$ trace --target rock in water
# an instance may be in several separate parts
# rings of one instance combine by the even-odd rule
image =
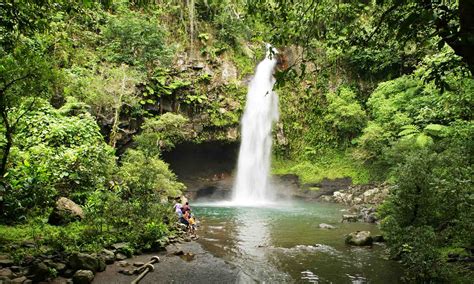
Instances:
[[[76,284],[87,284],[91,283],[94,278],[94,274],[92,271],[88,270],[77,270],[73,277],[73,283]]]
[[[82,208],[71,200],[62,196],[58,200],[53,211],[49,217],[48,223],[55,225],[64,225],[77,220],[81,220],[84,218],[84,214]]]
[[[372,245],[373,241],[373,237],[372,239],[371,234],[369,231],[355,231],[357,232],[353,232],[346,236],[345,243],[350,245],[361,246],[367,246]]]
[[[326,229],[333,229],[337,228],[333,226],[325,223],[321,223],[320,225],[319,223],[319,228]]]
[[[348,214],[344,214],[342,217],[341,223],[345,222],[357,222],[358,220],[358,216],[356,215]]]

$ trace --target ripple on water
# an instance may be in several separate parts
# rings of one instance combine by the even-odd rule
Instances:
[[[354,275],[355,276],[347,274],[346,274],[349,278],[352,284],[361,284],[368,283],[367,278],[363,277],[364,276]]]
[[[305,282],[312,283],[319,283],[319,279],[320,280],[318,276],[312,272],[308,270],[304,271],[302,271],[301,274],[302,274],[301,279],[305,281]]]
[[[214,226],[210,225],[206,227],[209,229],[214,230],[220,230],[224,229],[224,226]]]
[[[272,247],[276,250],[279,250],[285,253],[290,254],[294,254],[292,253],[298,254],[304,252],[320,252],[332,255],[337,255],[341,254],[339,251],[332,247],[328,245],[321,244],[320,244],[313,245],[297,245],[293,247],[289,248],[277,247]]]

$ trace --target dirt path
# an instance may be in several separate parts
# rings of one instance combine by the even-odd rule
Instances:
[[[215,257],[203,249],[199,243],[195,242],[188,242],[188,243],[168,245],[166,252],[154,254],[143,254],[126,260],[130,265],[124,269],[133,270],[131,265],[135,262],[148,262],[153,255],[159,255],[161,262],[155,265],[155,271],[147,274],[140,284],[153,283],[248,283],[248,278],[235,267],[221,259]],[[129,276],[119,273],[119,270],[123,269],[117,262],[107,266],[106,271],[96,274],[93,284],[112,283],[129,283],[137,277],[136,275]],[[179,256],[173,254],[179,251],[194,255],[193,257]]]

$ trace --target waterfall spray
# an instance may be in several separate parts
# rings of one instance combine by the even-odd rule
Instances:
[[[267,53],[265,59],[258,64],[255,74],[249,85],[244,113],[242,120],[241,141],[238,162],[237,175],[234,186],[232,202],[238,205],[257,205],[267,203],[273,199],[273,195],[269,188],[269,176],[271,155],[272,139],[271,133],[273,122],[278,121],[278,95],[272,90],[275,83],[275,79],[273,73],[277,63],[275,56],[276,50],[267,44]]]

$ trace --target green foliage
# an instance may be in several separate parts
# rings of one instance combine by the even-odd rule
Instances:
[[[309,161],[308,160],[299,162],[277,158],[273,159],[272,164],[272,174],[297,174],[302,183],[316,183],[320,182],[325,178],[332,179],[350,177],[354,184],[365,184],[369,182],[371,178],[370,171],[351,157],[350,153],[329,153],[325,155]]]
[[[143,152],[129,149],[122,160],[122,164],[119,169],[118,175],[123,183],[123,190],[127,191],[126,195],[130,196],[130,198],[141,198],[146,201],[158,201],[169,196],[177,196],[184,188],[182,184],[176,181],[175,175],[168,169],[168,165],[158,158],[146,156]]]
[[[117,172],[109,190],[98,190],[89,196],[86,206],[86,222],[103,242],[109,242],[113,240],[129,241],[136,247],[146,249],[157,248],[164,245],[164,240],[171,232],[171,222],[176,218],[173,213],[172,206],[167,202],[169,197],[179,196],[184,189],[184,185],[178,182],[175,175],[169,170],[168,165],[158,158],[149,156],[138,150],[129,149],[122,159],[122,163]]]
[[[184,117],[180,115],[171,113],[166,113],[156,118],[149,118],[145,120],[142,126],[142,133],[134,137],[139,149],[150,155],[158,155],[165,150],[169,150],[174,147],[175,143],[177,143],[185,137],[186,133],[184,128],[185,124],[188,120]]]
[[[243,16],[239,10],[244,6],[242,2],[225,0],[225,1],[208,0],[204,1],[196,1],[196,8],[199,18],[205,21],[211,22],[216,31],[217,37],[220,41],[225,43],[232,47],[237,47],[240,43],[240,42],[249,37],[250,31],[248,26],[243,20]]]
[[[472,179],[473,172],[472,165],[472,138],[473,130],[472,123],[466,124],[454,124],[448,131],[449,135],[431,146],[421,148],[411,144],[399,143],[393,151],[397,154],[392,156],[398,164],[394,172],[397,186],[391,193],[390,197],[383,205],[381,209],[382,225],[392,256],[400,257],[403,262],[408,268],[409,276],[418,281],[425,279],[445,280],[454,277],[451,270],[445,265],[441,252],[447,247],[470,247],[473,243],[472,234],[473,226],[471,221],[474,216],[472,211],[473,201],[471,197],[473,188]]]
[[[351,89],[344,87],[340,87],[337,93],[329,93],[325,95],[328,102],[327,112],[324,118],[333,128],[337,136],[344,140],[351,139],[351,137],[355,137],[363,127],[365,123],[366,117],[365,113],[356,99],[356,94]]]
[[[140,67],[148,67],[164,65],[168,64],[170,59],[170,50],[165,43],[166,31],[159,25],[155,22],[139,13],[126,9],[120,11],[117,15],[110,16],[104,30],[104,38],[107,43],[104,50],[107,59],[113,62],[124,63]]]
[[[466,119],[470,117],[467,108],[471,108],[473,103],[471,86],[474,80],[453,74],[445,78],[450,84],[450,90],[441,91],[432,84],[427,84],[421,79],[426,69],[422,67],[414,75],[401,77],[394,80],[381,83],[370,97],[367,103],[373,118],[363,130],[363,134],[355,140],[359,146],[358,153],[359,158],[370,161],[382,156],[383,152],[400,139],[414,139],[418,145],[425,146],[432,143],[433,138],[443,137],[446,125],[458,119]]]
[[[116,111],[119,110],[119,113],[131,113],[136,111],[139,107],[139,92],[136,86],[144,81],[144,74],[131,67],[125,65],[119,66],[104,64],[96,65],[93,69],[76,67],[66,70],[66,74],[68,82],[64,90],[65,96],[70,96],[75,98],[80,101],[85,103],[91,107],[90,112],[97,117],[101,124],[106,124],[115,119]]]
[[[46,106],[41,110],[33,112],[25,117],[25,121],[21,126],[16,137],[16,143],[12,150],[12,155],[7,177],[10,188],[6,193],[4,199],[5,210],[2,217],[12,221],[22,219],[28,214],[36,214],[52,205],[58,196],[64,196],[69,197],[80,203],[84,203],[86,195],[94,190],[103,186],[107,181],[114,166],[113,150],[104,143],[96,122],[88,113],[77,116],[63,116],[60,111],[52,109]]]

